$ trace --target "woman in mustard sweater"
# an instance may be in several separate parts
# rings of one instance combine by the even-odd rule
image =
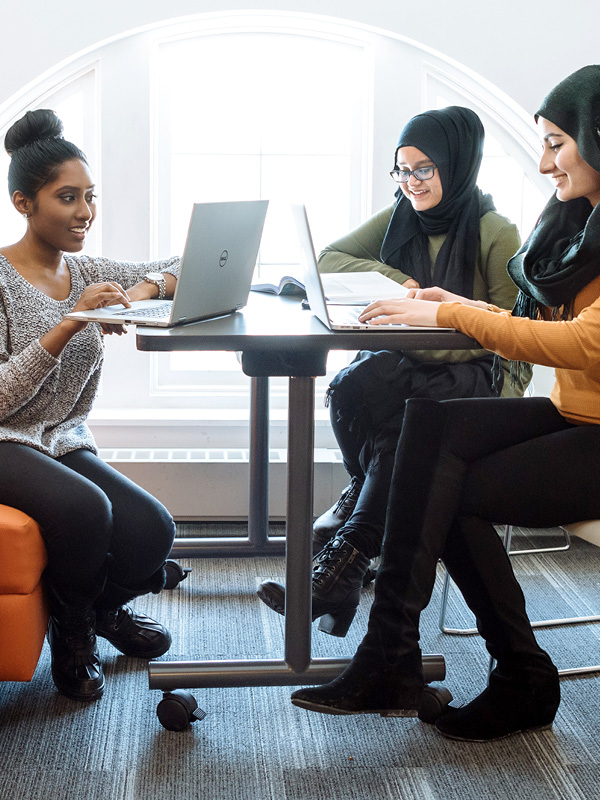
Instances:
[[[467,706],[445,711],[434,723],[441,733],[452,738],[482,741],[551,725],[561,699],[557,671],[547,653],[538,647],[526,613],[523,595],[492,522],[538,527],[600,517],[597,477],[600,460],[600,65],[581,68],[551,91],[536,114],[543,150],[539,170],[553,180],[556,190],[526,243],[508,265],[510,274],[521,290],[513,313],[437,289],[415,290],[412,299],[373,303],[362,316],[376,325],[391,321],[455,327],[506,359],[530,361],[556,368],[556,383],[550,398],[494,398],[439,401],[408,399],[404,424],[396,453],[383,551],[367,633],[346,671],[328,685],[294,692],[292,703],[311,710],[336,714],[378,713],[384,716],[415,716],[424,687],[418,634],[420,613],[430,600],[437,560],[441,557],[475,615],[480,632],[497,663],[486,689]]]

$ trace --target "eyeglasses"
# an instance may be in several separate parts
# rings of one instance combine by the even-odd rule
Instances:
[[[434,175],[435,171],[437,167],[432,165],[419,168],[414,170],[396,169],[390,172],[390,175],[395,182],[400,183],[407,183],[412,174],[418,181],[423,181],[431,179]]]

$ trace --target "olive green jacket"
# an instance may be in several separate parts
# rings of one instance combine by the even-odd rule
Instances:
[[[501,308],[512,308],[517,294],[517,288],[506,271],[507,261],[519,250],[520,240],[517,228],[505,217],[491,210],[480,219],[480,239],[475,268],[473,298],[491,303]],[[395,205],[395,203],[379,212],[353,231],[325,248],[321,253],[318,261],[319,271],[324,273],[377,271],[401,284],[411,277],[380,261],[380,251]],[[480,357],[488,351],[480,350],[411,351],[411,356],[423,361],[444,361],[457,363]],[[512,386],[508,375],[509,363],[503,359],[502,363],[505,374],[502,396],[522,396],[531,378],[531,372],[516,384]],[[433,285],[435,285],[435,262],[446,235],[429,236],[429,251],[433,272]]]

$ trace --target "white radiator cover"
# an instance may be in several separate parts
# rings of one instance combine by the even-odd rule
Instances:
[[[247,519],[249,470],[248,450],[243,448],[100,448],[100,456],[118,470],[159,499],[177,520],[196,521],[234,521]],[[338,449],[316,449],[315,454],[314,477],[314,515],[318,515],[333,504],[348,481]],[[270,449],[269,484],[269,516],[273,521],[285,519],[287,459],[287,451],[283,449]],[[600,547],[600,521],[589,521],[566,526],[573,533]]]
[[[188,521],[203,520],[235,521],[248,519],[249,466],[247,449],[189,448],[100,448],[100,456],[118,470],[159,499],[169,510],[175,519]],[[318,515],[331,506],[348,480],[338,450],[321,449],[315,451],[314,482],[314,514]],[[287,460],[287,450],[270,449],[269,474],[269,515],[272,520],[285,519]]]

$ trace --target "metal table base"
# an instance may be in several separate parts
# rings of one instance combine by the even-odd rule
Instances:
[[[342,671],[350,659],[311,659],[311,571],[312,549],[314,414],[315,377],[289,377],[289,418],[295,421],[288,428],[288,456],[286,534],[286,601],[296,612],[285,616],[285,643],[283,660],[258,660],[149,662],[149,688],[170,691],[174,689],[282,685],[302,685],[328,682]],[[272,540],[268,538],[267,486],[268,464],[268,378],[256,377],[252,379],[250,495],[249,539],[178,539],[172,553],[182,556],[219,555],[254,555],[279,552],[283,537]],[[444,680],[445,664],[442,655],[425,655],[423,661],[426,682]]]

